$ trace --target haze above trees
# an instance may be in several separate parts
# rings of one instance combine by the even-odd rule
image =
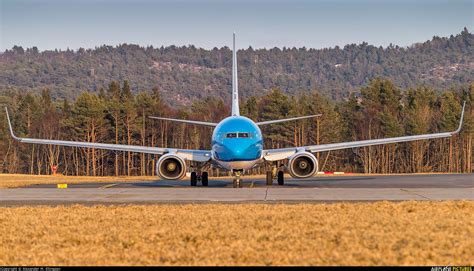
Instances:
[[[26,92],[31,90],[38,92],[47,87],[54,98],[74,98],[84,91],[99,92],[100,88],[107,87],[110,82],[128,80],[133,93],[159,88],[163,100],[172,105],[189,105],[196,99],[212,96],[219,96],[228,104],[230,98],[231,78],[231,50],[227,47],[206,50],[190,46],[179,47],[173,46],[157,48],[126,44],[114,47],[105,45],[94,49],[39,51],[35,47],[26,49],[16,46],[0,54],[0,91]],[[391,45],[386,48],[372,46],[366,43],[346,45],[342,48],[313,49],[301,48],[246,49],[238,51],[239,73],[239,85],[242,97],[261,96],[276,86],[287,94],[292,94],[314,90],[334,100],[348,98],[352,92],[357,92],[373,78],[382,77],[392,80],[396,86],[406,88],[421,85],[438,88],[443,88],[472,82],[474,75],[474,36],[465,28],[460,34],[446,38],[434,37],[429,41],[418,43],[406,48]]]

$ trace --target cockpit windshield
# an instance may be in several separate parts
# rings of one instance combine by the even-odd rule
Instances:
[[[237,137],[237,133],[227,133],[227,138],[236,138]]]
[[[237,133],[233,132],[231,133],[227,133],[226,136],[228,138],[249,138],[250,136],[250,134],[245,132],[241,132]]]

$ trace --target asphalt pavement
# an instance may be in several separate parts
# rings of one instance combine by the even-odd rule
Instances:
[[[191,187],[188,180],[172,181],[165,181],[161,180],[144,182],[116,183],[85,183],[69,184],[67,189],[58,189],[55,184],[34,185],[20,188],[0,189],[0,204],[5,206],[14,205],[47,204],[102,204],[167,203],[196,203],[219,202],[235,203],[246,202],[329,202],[352,201],[375,201],[386,200],[393,201],[416,200],[474,200],[474,174],[416,174],[414,175],[366,175],[348,176],[338,175],[321,177],[317,176],[309,179],[285,179],[285,186],[280,186],[275,183],[271,186],[267,186],[263,178],[252,178],[244,179],[244,188],[232,188],[232,181],[228,179],[210,179],[208,187]]]

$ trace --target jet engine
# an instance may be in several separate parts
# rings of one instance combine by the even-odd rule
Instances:
[[[186,164],[183,158],[175,154],[165,154],[159,158],[156,165],[156,169],[157,175],[164,179],[171,180],[176,180],[180,179],[184,177],[186,173]]]
[[[312,176],[317,173],[318,169],[318,162],[316,158],[312,153],[306,152],[299,152],[289,158],[288,169],[291,176],[295,178],[307,178]]]

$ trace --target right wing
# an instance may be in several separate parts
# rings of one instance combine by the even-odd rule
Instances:
[[[165,148],[142,146],[126,145],[118,144],[98,143],[82,142],[74,141],[52,140],[47,139],[25,138],[18,137],[14,134],[12,126],[7,108],[5,108],[9,127],[11,136],[16,140],[23,143],[54,145],[74,147],[90,148],[110,150],[117,151],[123,151],[132,152],[153,154],[162,155],[168,153],[173,153],[181,155],[185,159],[193,161],[204,162],[208,161],[211,157],[211,152],[206,150],[175,149],[173,148]]]
[[[298,152],[307,151],[313,153],[336,150],[353,148],[387,144],[423,140],[450,137],[460,132],[462,126],[465,106],[465,102],[464,102],[458,128],[455,131],[430,134],[426,134],[418,135],[397,137],[356,141],[327,144],[305,146],[265,150],[263,154],[265,160],[272,161],[283,160]]]

